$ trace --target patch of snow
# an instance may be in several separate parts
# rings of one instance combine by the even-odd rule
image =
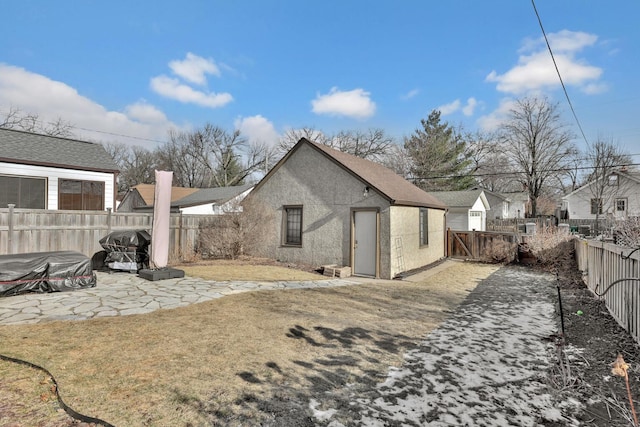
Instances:
[[[320,402],[314,399],[310,399],[309,406],[315,418],[320,421],[326,421],[330,419],[337,412],[335,409],[331,409],[323,411],[316,408],[320,406]]]

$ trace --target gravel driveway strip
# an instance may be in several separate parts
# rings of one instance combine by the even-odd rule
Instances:
[[[555,357],[555,343],[548,338],[558,332],[555,306],[557,298],[554,276],[529,271],[525,268],[508,266],[502,268],[479,284],[448,319],[413,350],[405,355],[405,362],[401,368],[391,370],[386,381],[368,392],[345,390],[340,403],[332,402],[337,408],[329,408],[329,402],[312,401],[310,407],[314,412],[319,425],[338,426],[502,426],[579,425],[570,415],[578,410],[578,403],[572,400],[563,401],[559,395],[547,386],[546,376]]]

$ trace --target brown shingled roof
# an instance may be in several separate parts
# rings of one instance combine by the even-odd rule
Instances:
[[[370,187],[389,200],[392,205],[426,207],[440,209],[446,209],[445,204],[387,168],[379,164],[332,148],[325,145],[312,142],[303,137],[278,164],[282,164],[301,144],[306,144],[323,154],[353,175],[363,181]],[[280,165],[276,165],[275,170]]]
[[[155,196],[155,184],[139,184],[134,187],[148,206],[152,206],[154,204]],[[198,191],[198,188],[171,187],[171,202],[174,202],[183,198]]]

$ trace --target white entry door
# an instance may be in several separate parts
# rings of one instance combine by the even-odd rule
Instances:
[[[377,245],[378,247],[377,234],[377,211],[354,211],[353,225],[354,229],[353,235],[354,237],[353,247],[354,259],[353,271],[355,275],[371,276],[375,277],[376,273]]]

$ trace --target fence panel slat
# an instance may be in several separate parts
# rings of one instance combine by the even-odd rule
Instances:
[[[586,277],[587,287],[596,294],[601,294],[617,280],[628,279],[619,282],[611,287],[602,298],[611,314],[622,327],[626,329],[636,341],[640,343],[640,250],[632,253],[633,249],[625,248],[613,244],[600,241],[583,239],[575,239],[576,258],[578,267]]]
[[[151,235],[153,223],[153,213],[113,213],[105,211],[64,211],[13,209],[1,208],[0,213],[0,255],[21,253],[69,250],[80,252],[89,257],[102,249],[98,241],[112,231],[146,229]],[[169,255],[189,255],[196,246],[201,222],[212,217],[212,215],[191,215],[171,214]]]

